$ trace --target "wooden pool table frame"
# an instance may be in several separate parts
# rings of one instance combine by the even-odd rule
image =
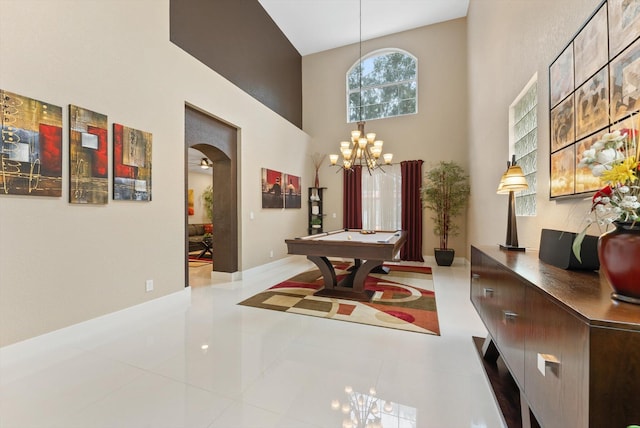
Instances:
[[[374,291],[365,290],[364,283],[369,273],[382,265],[384,261],[390,261],[397,260],[401,248],[407,240],[407,231],[379,231],[379,233],[390,233],[394,235],[385,242],[361,242],[356,239],[352,240],[323,240],[317,239],[334,234],[348,232],[355,234],[360,234],[360,229],[345,229],[293,239],[285,239],[289,254],[306,255],[308,260],[317,265],[323,275],[324,287],[313,295],[361,301],[370,301]],[[354,265],[350,274],[338,281],[333,264],[329,261],[328,257],[354,258]]]

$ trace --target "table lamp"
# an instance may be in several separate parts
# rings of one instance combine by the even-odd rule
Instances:
[[[525,251],[525,247],[519,247],[517,233],[517,229],[514,192],[524,190],[528,188],[527,182],[523,172],[520,166],[516,165],[515,156],[513,154],[511,162],[507,162],[507,170],[502,176],[497,191],[498,194],[509,194],[508,220],[507,225],[506,241],[504,245],[500,244],[500,248],[504,250]]]

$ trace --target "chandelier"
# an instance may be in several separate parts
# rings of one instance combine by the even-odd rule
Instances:
[[[332,400],[331,404],[331,408],[336,411],[341,411],[344,415],[342,428],[382,428],[382,414],[384,413],[392,419],[399,419],[399,415],[396,414],[399,406],[387,401],[383,404],[381,399],[376,396],[376,390],[371,386],[368,394],[357,392],[350,386],[346,386],[344,390],[347,397],[341,404],[339,400]]]
[[[366,166],[370,175],[373,169],[379,168],[383,171],[379,162],[381,157],[385,164],[390,165],[394,154],[388,153],[382,154],[383,140],[376,140],[376,134],[372,132],[368,133],[365,132],[365,123],[363,120],[362,91],[362,0],[360,0],[360,25],[359,48],[359,104],[358,108],[359,116],[359,120],[357,123],[357,129],[351,132],[351,137],[350,141],[344,141],[340,143],[340,150],[342,157],[342,164],[340,167],[350,172],[354,166],[359,165],[363,167]],[[337,166],[340,155],[330,153],[329,157],[331,166]]]

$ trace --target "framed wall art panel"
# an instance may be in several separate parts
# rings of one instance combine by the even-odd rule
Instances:
[[[552,154],[551,155],[551,194],[553,197],[570,195],[575,193],[575,146],[572,145]]]
[[[578,87],[604,66],[608,61],[607,9],[606,5],[602,5],[598,11],[589,21],[576,37],[574,41],[575,61],[575,83]]]
[[[551,107],[555,107],[560,101],[573,92],[575,88],[574,83],[574,58],[573,43],[570,43],[552,64],[550,67],[550,103]]]
[[[113,200],[120,200],[151,201],[151,174],[152,134],[119,124],[113,123]]]
[[[615,122],[628,115],[640,111],[640,38],[629,47],[611,62],[610,67],[611,109],[611,119]]]
[[[61,197],[62,193],[62,107],[0,89],[0,120],[1,128],[0,151],[0,194]]]
[[[575,97],[576,107],[576,139],[581,139],[609,125],[609,88],[608,69],[605,67],[599,72],[577,89]]]
[[[301,177],[288,174],[284,174],[284,183],[286,184],[285,191],[285,208],[301,208],[302,191],[301,190]]]
[[[73,105],[69,105],[69,127],[70,189],[69,202],[73,204],[108,204],[108,143],[107,116]]]
[[[551,110],[551,116],[550,120],[551,126],[551,151],[554,152],[574,142],[575,140],[575,118],[574,99],[573,94]]]
[[[283,180],[283,173],[281,172],[265,168],[261,168],[262,204],[262,208],[284,208],[284,194],[282,186]]]
[[[640,0],[609,0],[608,3],[610,51],[609,55],[612,59],[619,53],[623,51],[626,47],[640,36]]]
[[[605,133],[609,132],[608,128],[579,141],[576,144],[575,175],[575,193],[579,194],[596,191],[603,187],[599,178],[593,175],[590,168],[579,165],[584,156],[585,151],[591,149],[592,145],[603,137]]]

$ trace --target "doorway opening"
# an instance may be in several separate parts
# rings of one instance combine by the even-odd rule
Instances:
[[[187,105],[185,110],[185,285],[189,286],[189,250],[195,250],[193,241],[190,249],[190,224],[206,224],[206,216],[201,223],[195,216],[190,222],[189,207],[190,169],[200,168],[200,164],[194,166],[189,160],[189,152],[194,153],[207,163],[211,171],[210,180],[212,203],[210,240],[200,243],[201,250],[212,254],[211,272],[228,273],[230,277],[238,271],[238,214],[237,163],[238,129],[224,122]],[[203,190],[197,195],[193,192],[193,202],[202,195]]]

